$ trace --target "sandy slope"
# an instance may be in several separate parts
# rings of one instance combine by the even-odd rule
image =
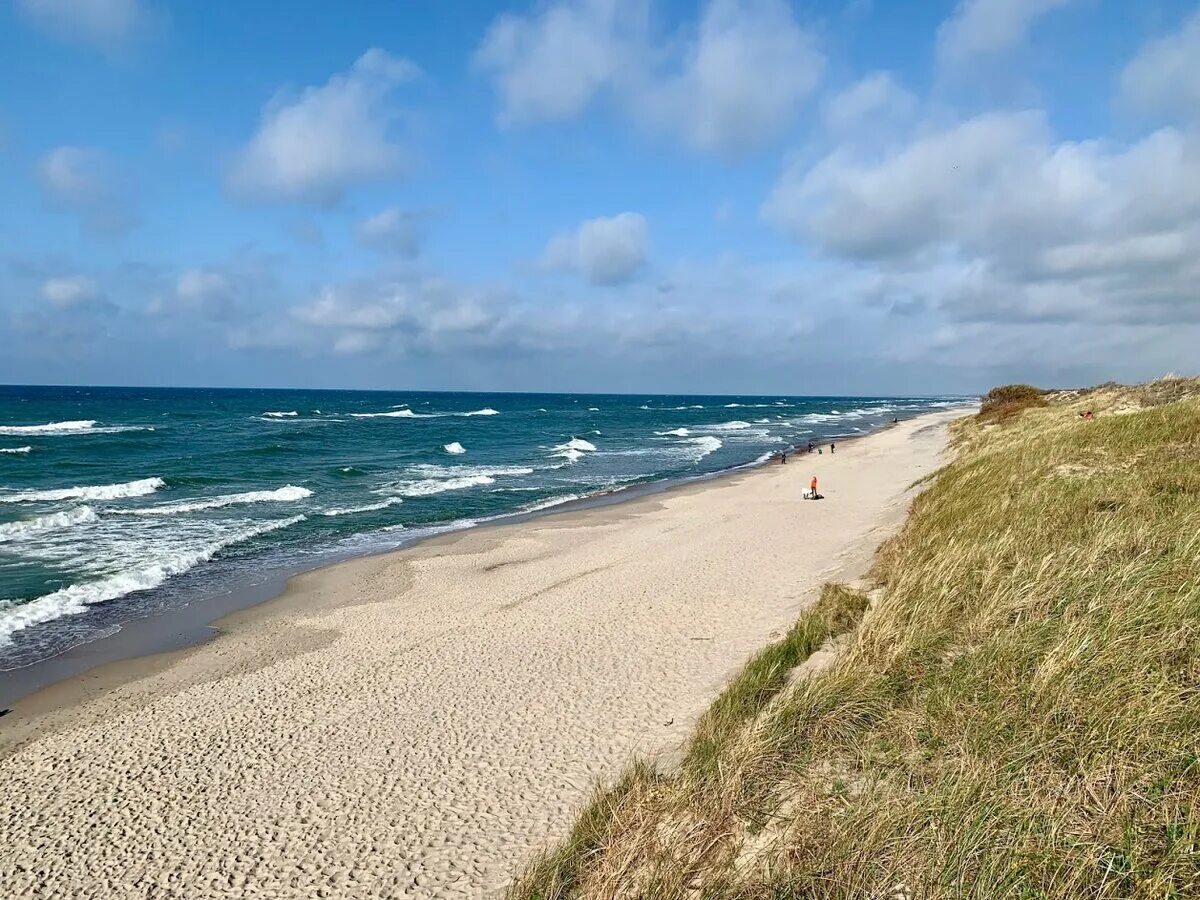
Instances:
[[[907,485],[936,466],[950,413],[911,421],[828,454],[605,507],[439,539],[411,550],[337,566],[293,580],[285,597],[237,617],[220,639],[156,665],[124,663],[133,681],[85,702],[22,721],[24,711],[47,703],[37,697],[0,723],[0,848],[0,897],[283,897],[480,896],[502,885],[530,853],[562,832],[593,778],[613,776],[632,753],[669,750],[741,662],[788,624],[824,579],[863,569],[875,545],[903,516]],[[816,504],[799,500],[814,472],[827,499]]]

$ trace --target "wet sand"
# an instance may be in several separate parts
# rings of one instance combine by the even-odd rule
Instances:
[[[564,832],[594,779],[613,778],[633,753],[668,753],[684,739],[690,725],[745,658],[785,629],[826,580],[861,575],[879,541],[901,523],[912,483],[938,466],[947,422],[962,411],[925,415],[828,452],[605,506],[443,536],[394,553],[346,562],[292,579],[282,597],[220,620],[221,637],[198,647],[100,667],[28,697],[0,722],[0,841],[9,863],[0,869],[0,897],[300,897],[485,896],[500,889],[531,854]],[[827,499],[814,503],[799,499],[815,473]]]

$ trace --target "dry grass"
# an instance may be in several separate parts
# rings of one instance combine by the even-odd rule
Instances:
[[[882,548],[873,574],[885,591],[830,668],[790,684],[786,671],[862,613],[862,598],[831,589],[784,641],[756,657],[699,724],[679,771],[666,775],[638,767],[580,829],[585,837],[547,857],[512,892],[512,897],[815,898],[1187,898],[1200,891],[1200,381],[1175,379],[1132,388],[1110,386],[1026,408],[1000,427],[970,418],[955,427],[956,457],[917,499],[904,531]],[[1084,408],[1097,412],[1095,422],[1078,418]]]

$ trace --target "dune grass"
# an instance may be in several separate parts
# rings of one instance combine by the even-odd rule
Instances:
[[[881,549],[873,573],[883,595],[857,627],[862,598],[830,588],[784,640],[756,656],[699,723],[677,771],[661,774],[641,764],[582,819],[572,840],[540,860],[510,892],[512,897],[817,898],[1179,898],[1200,896],[1200,382],[1172,378],[1169,383],[1052,395],[1001,419],[964,419],[955,428],[956,456],[918,496],[904,530]],[[853,628],[832,666],[791,680],[787,671],[840,628]],[[1098,413],[1095,422],[1078,418],[1084,407]]]

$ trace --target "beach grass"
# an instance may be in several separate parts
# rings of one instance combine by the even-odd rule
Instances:
[[[870,609],[860,593],[831,585],[784,638],[755,656],[697,724],[677,769],[661,772],[642,762],[588,808],[568,841],[539,859],[511,889],[511,897],[818,898],[1187,898],[1200,893],[1200,381],[1172,378],[1150,384],[1002,398],[1003,414],[963,419],[954,425],[954,458],[923,486],[903,531],[882,546],[870,577],[877,586]],[[805,659],[837,633],[844,632],[831,665],[805,667]]]

